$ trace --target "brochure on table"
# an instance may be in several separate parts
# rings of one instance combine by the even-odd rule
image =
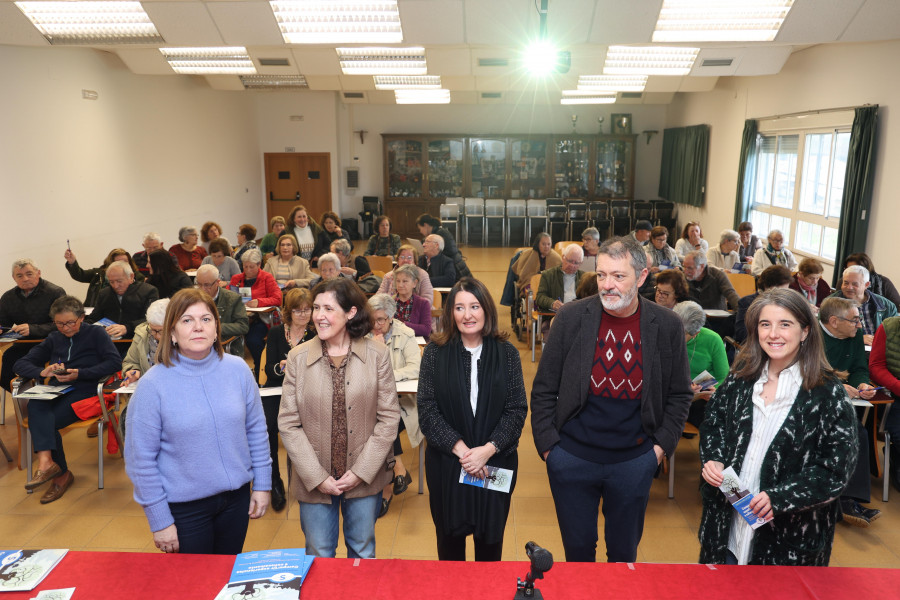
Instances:
[[[305,555],[305,549],[277,549],[238,554],[228,583],[220,592],[214,600],[230,600],[234,598],[248,598],[272,600],[295,600],[299,598],[301,586],[312,564],[314,557]]]
[[[11,591],[29,591],[35,588],[53,569],[62,559],[68,551],[67,549],[44,549],[42,550],[14,550],[0,551],[0,592]]]
[[[18,394],[17,397],[21,398],[47,400],[51,400],[71,390],[73,386],[69,385],[36,385]]]

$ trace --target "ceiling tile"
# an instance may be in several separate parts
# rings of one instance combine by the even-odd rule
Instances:
[[[138,48],[122,47],[116,49],[115,52],[125,64],[133,73],[141,75],[173,75],[175,74],[165,57],[157,48]]]
[[[842,0],[835,2],[826,2],[806,0],[797,0],[788,14],[774,42],[785,44],[803,44],[831,42],[839,39],[863,4],[866,0]]]
[[[675,92],[679,90],[683,80],[688,77],[676,76],[664,76],[656,75],[654,76],[649,76],[647,82],[644,92]]]
[[[441,75],[441,87],[455,91],[475,91],[475,76],[447,76]]]
[[[305,76],[310,90],[315,90],[334,91],[341,90],[340,76],[334,75],[309,75],[301,71]]]
[[[471,91],[451,91],[451,104],[461,104],[470,105],[477,104],[479,95],[477,92]]]
[[[411,44],[456,45],[465,43],[463,0],[446,0],[439,2],[432,0],[400,0],[398,3],[404,39],[404,43]]]
[[[364,90],[375,90],[374,77],[370,75],[341,75],[339,77],[341,84],[341,89],[346,90],[353,90],[357,91]]]
[[[221,46],[225,43],[217,28],[204,3],[200,2],[144,2],[143,7],[166,42],[168,47],[193,46]]]
[[[283,39],[275,18],[268,2],[236,1],[234,2],[207,2],[206,5],[227,45],[246,46],[283,46]]]
[[[743,57],[734,74],[738,76],[754,76],[778,74],[792,53],[792,46],[754,46],[743,49]]]
[[[247,49],[253,61],[258,73],[262,75],[295,75],[300,74],[295,57],[289,48],[255,47],[251,47]],[[272,65],[264,66],[260,64],[260,59],[283,59],[290,63],[286,66],[282,66]]]
[[[475,78],[476,80],[476,91],[504,91],[508,89],[509,85],[509,78],[504,76],[498,76],[494,77],[488,76],[479,76]]]
[[[244,91],[245,89],[238,75],[207,75],[205,78],[212,89],[230,91]]]
[[[426,47],[426,60],[428,67],[428,73],[433,75],[448,76],[467,76],[472,75],[472,58],[470,48],[454,48]]]
[[[539,24],[538,14],[535,8],[535,0],[465,0],[465,27],[467,44],[475,45],[508,46],[516,47],[524,45],[524,41],[532,37],[537,37]]]
[[[341,75],[340,61],[334,48],[323,48],[304,47],[300,48],[292,48],[292,52],[296,60],[301,74],[308,75]]]
[[[34,26],[30,20],[11,2],[0,2],[0,43],[12,45],[31,46],[50,46],[49,42],[44,37]]]
[[[650,43],[663,0],[632,0],[625,2],[618,0],[598,0],[596,8],[593,14],[593,21],[588,42],[596,44],[610,45],[617,44],[641,44]]]
[[[896,0],[867,0],[839,39],[844,42],[850,42],[897,39],[898,35],[898,23],[900,23],[900,3]]]
[[[395,97],[393,91],[373,90],[366,93],[369,104],[396,104]]]

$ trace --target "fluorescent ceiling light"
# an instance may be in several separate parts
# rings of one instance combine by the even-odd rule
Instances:
[[[427,71],[424,47],[395,48],[381,47],[362,47],[360,48],[336,48],[343,74],[348,75],[425,75]]]
[[[184,48],[161,48],[160,50],[166,58],[174,72],[182,74],[225,74],[248,75],[256,74],[256,70],[245,48],[241,47],[217,47],[201,48],[188,47]]]
[[[604,75],[688,75],[699,52],[699,48],[650,46],[609,46],[603,70]]]
[[[49,42],[54,45],[93,44],[121,44],[132,43],[153,44],[165,42],[139,2],[121,1],[27,1],[15,3]]]
[[[616,100],[616,93],[602,93],[586,92],[578,90],[563,90],[560,104],[565,105],[592,104],[613,104]]]
[[[394,91],[396,104],[447,104],[451,102],[450,91],[446,89],[439,89],[435,90],[431,89],[420,90],[402,89],[398,89]]]
[[[648,78],[646,75],[633,76],[621,75],[583,75],[579,77],[577,87],[579,91],[600,92],[642,92],[646,85]]]
[[[416,89],[437,89],[441,88],[441,83],[440,76],[431,75],[417,76],[380,76],[374,76],[375,86],[377,90]]]
[[[664,0],[652,39],[655,42],[707,42],[730,41],[773,41],[792,6],[794,0],[693,0]]]
[[[400,43],[403,39],[397,0],[367,1],[313,0],[269,0],[285,42],[291,44],[368,43]]]
[[[289,90],[300,89],[308,89],[308,84],[304,75],[241,75],[240,79],[245,89],[265,89],[274,90],[285,89]]]

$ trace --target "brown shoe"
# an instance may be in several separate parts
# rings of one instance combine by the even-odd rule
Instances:
[[[102,419],[98,419],[88,427],[87,432],[87,438],[94,438],[98,437],[99,431],[98,433],[99,424]]]
[[[32,479],[25,484],[25,490],[32,490],[40,486],[61,474],[61,469],[58,464],[54,463],[45,471],[37,470]]]
[[[44,495],[40,499],[40,504],[47,504],[55,501],[61,498],[74,481],[74,475],[68,470],[65,475],[65,479],[62,485],[53,482]]]

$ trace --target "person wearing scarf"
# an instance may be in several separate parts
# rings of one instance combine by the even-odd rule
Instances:
[[[466,536],[474,535],[475,561],[500,561],[504,532],[518,469],[517,447],[527,411],[527,405],[519,352],[498,329],[499,321],[495,304],[485,286],[477,280],[465,276],[453,286],[443,311],[440,330],[425,349],[420,369],[417,403],[421,429],[428,441],[425,467],[432,517],[435,524],[439,559],[465,561]],[[513,472],[509,493],[459,483],[462,471],[480,479],[488,475],[488,466],[509,469]]]
[[[789,287],[797,291],[803,295],[812,306],[819,307],[822,303],[831,293],[831,287],[821,278],[825,268],[819,261],[813,258],[804,258],[800,263],[798,267],[798,272],[793,276]]]
[[[757,276],[768,267],[778,264],[786,266],[792,272],[797,270],[797,262],[790,250],[784,247],[784,237],[781,231],[776,229],[771,231],[768,236],[768,245],[757,250],[754,256],[751,273],[755,276]]]

